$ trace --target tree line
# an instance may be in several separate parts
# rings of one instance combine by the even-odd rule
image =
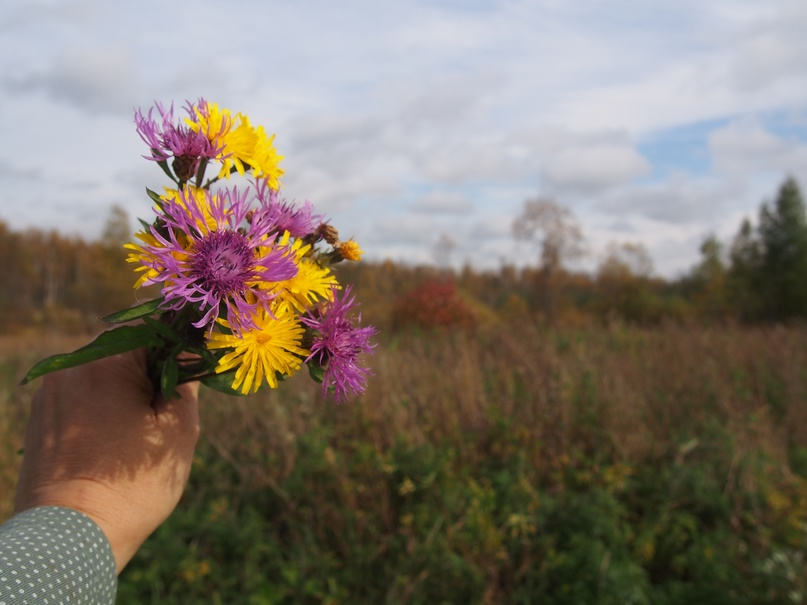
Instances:
[[[81,330],[97,327],[97,318],[136,302],[133,291],[134,273],[126,267],[124,245],[131,237],[128,215],[122,209],[112,206],[101,238],[96,241],[87,241],[79,237],[62,235],[57,232],[30,229],[16,233],[0,220],[0,263],[3,268],[3,278],[0,282],[0,310],[4,318],[2,330],[8,332],[31,325],[57,323],[59,327]]]
[[[729,243],[710,235],[701,245],[701,259],[686,275],[672,280],[653,276],[651,259],[642,244],[627,242],[611,244],[593,273],[572,272],[567,266],[587,251],[582,231],[570,210],[549,199],[527,200],[512,232],[517,239],[534,242],[538,252],[536,265],[521,268],[505,265],[494,271],[481,271],[467,265],[458,271],[439,266],[409,266],[388,261],[339,264],[340,281],[358,285],[365,319],[385,329],[428,323],[428,310],[439,297],[442,310],[434,325],[468,325],[475,322],[532,318],[551,324],[618,320],[641,324],[684,320],[762,322],[798,320],[807,317],[807,214],[799,184],[791,177],[782,182],[774,201],[761,204],[756,222],[746,218]],[[126,264],[123,244],[131,239],[129,220],[123,209],[112,207],[101,238],[95,241],[32,229],[16,233],[0,220],[0,259],[5,273],[0,285],[0,310],[3,314],[5,331],[34,324],[52,324],[79,329],[98,328],[98,317],[135,303],[134,274]],[[156,292],[140,292],[139,297],[154,296]]]
[[[713,237],[706,238],[701,247],[702,259],[685,282],[693,296],[700,301],[706,313],[713,316],[733,315],[745,321],[785,321],[807,317],[807,222],[804,199],[798,184],[793,178],[789,178],[781,185],[774,202],[762,204],[756,225],[746,218],[728,246]]]
[[[528,200],[512,227],[516,238],[535,241],[539,248],[538,271],[532,278],[535,294],[525,293],[525,299],[547,322],[552,323],[557,315],[576,311],[602,318],[616,318],[639,323],[653,323],[667,319],[691,319],[751,322],[792,321],[807,317],[807,213],[802,193],[796,179],[789,177],[780,186],[773,202],[762,202],[756,224],[746,217],[731,241],[724,243],[712,234],[700,246],[701,260],[685,275],[668,281],[653,276],[651,257],[640,243],[612,243],[593,275],[576,275],[564,270],[569,261],[579,258],[585,251],[584,239],[579,225],[569,210],[547,199]]]

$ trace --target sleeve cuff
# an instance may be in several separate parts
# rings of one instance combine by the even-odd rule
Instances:
[[[110,545],[104,533],[92,519],[73,509],[51,506],[45,506],[24,511],[0,526],[0,602],[37,604],[41,603],[114,604],[117,585],[116,565]]]

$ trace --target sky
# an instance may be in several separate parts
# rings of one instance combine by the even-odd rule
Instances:
[[[0,9],[0,219],[14,229],[37,228],[90,238],[98,237],[113,205],[124,208],[132,219],[152,217],[144,187],[160,190],[169,183],[157,166],[141,157],[147,150],[133,127],[133,110],[203,98],[243,114],[272,133],[283,160],[282,196],[291,201],[310,200],[346,238],[354,236],[369,259],[424,264],[437,262],[438,241],[453,241],[449,262],[487,269],[538,262],[536,245],[515,240],[512,227],[529,199],[548,198],[569,209],[581,226],[589,249],[579,268],[594,270],[611,243],[641,243],[649,252],[657,275],[673,278],[687,272],[699,260],[699,243],[712,234],[729,243],[745,216],[755,222],[761,203],[772,200],[787,175],[807,187],[807,3],[802,0],[408,0],[192,1],[4,0]]]

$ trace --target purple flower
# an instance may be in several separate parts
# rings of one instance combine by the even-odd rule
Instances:
[[[174,156],[174,169],[180,180],[189,180],[195,174],[202,159],[212,159],[220,156],[224,147],[216,147],[204,132],[194,130],[185,125],[174,123],[173,103],[167,111],[160,103],[154,102],[161,119],[155,119],[153,115],[155,108],[151,108],[145,117],[139,109],[135,113],[135,122],[137,131],[141,138],[150,147],[151,155],[144,158],[155,161],[164,161]],[[186,110],[191,118],[195,119],[194,105],[189,102]],[[200,98],[199,107],[203,108],[207,106],[206,101]]]
[[[340,299],[337,287],[332,288],[333,302],[320,303],[320,308],[301,317],[301,322],[315,332],[313,343],[310,347],[311,353],[305,362],[313,360],[325,369],[322,385],[323,396],[333,387],[336,400],[341,403],[351,394],[358,394],[365,391],[369,370],[358,364],[361,353],[368,353],[376,346],[369,341],[377,332],[373,326],[359,327],[360,315],[354,320],[349,316],[356,305],[355,300],[351,293],[351,287],[347,285]]]
[[[302,238],[312,233],[324,219],[324,215],[314,215],[314,205],[309,201],[305,201],[301,207],[297,207],[294,203],[289,203],[285,199],[280,201],[278,191],[268,186],[265,181],[262,180],[256,184],[257,196],[261,203],[261,212],[267,215],[277,226],[278,232],[288,231],[293,238]]]
[[[194,326],[198,327],[210,325],[222,312],[235,333],[255,327],[254,316],[259,307],[268,308],[269,302],[277,295],[268,290],[257,287],[260,282],[280,282],[294,277],[298,269],[288,248],[275,245],[274,226],[268,221],[246,221],[250,208],[247,199],[248,191],[240,195],[236,188],[222,190],[213,196],[208,190],[185,188],[175,197],[165,201],[158,215],[162,218],[149,230],[154,242],[145,244],[140,260],[154,272],[144,283],[162,283],[163,309],[178,310],[189,304],[196,305],[203,316]]]

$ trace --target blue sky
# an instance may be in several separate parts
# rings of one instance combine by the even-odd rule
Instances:
[[[610,242],[638,242],[648,248],[658,275],[676,276],[697,262],[699,243],[711,232],[728,241],[744,216],[753,216],[789,173],[807,186],[807,5],[804,1],[710,0],[605,0],[397,1],[241,1],[103,2],[99,0],[5,0],[0,12],[0,179],[5,192],[0,218],[14,228],[36,227],[96,237],[112,204],[121,205],[133,218],[150,216],[143,188],[166,185],[158,168],[140,157],[145,150],[132,125],[133,108],[203,97],[245,114],[277,135],[276,143],[285,160],[284,193],[290,199],[309,199],[346,235],[354,235],[371,259],[431,263],[436,242],[445,234],[455,242],[452,263],[494,268],[505,262],[534,261],[534,251],[514,241],[510,229],[526,198],[549,197],[570,208],[581,223],[590,251],[582,266],[594,269]]]

